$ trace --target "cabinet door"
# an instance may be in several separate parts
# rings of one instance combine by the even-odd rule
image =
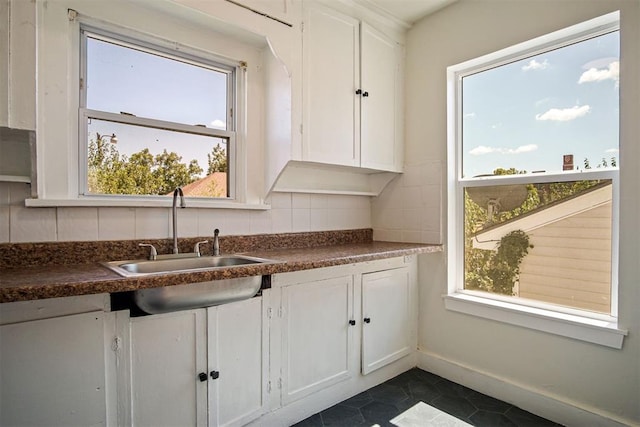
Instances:
[[[361,167],[381,170],[400,171],[402,167],[402,152],[400,142],[400,114],[402,108],[400,95],[403,91],[401,77],[401,50],[398,44],[367,24],[361,23],[361,83],[363,94],[361,101]]]
[[[27,425],[32,426],[76,426],[103,425],[107,424],[105,361],[105,312],[100,312],[87,313],[0,326],[0,425],[7,426]]]
[[[304,113],[303,138],[303,160],[349,166],[360,166],[359,142],[359,96],[354,93],[359,87],[359,22],[355,19],[318,5],[305,5],[303,37],[303,109]]]
[[[134,426],[177,426],[181,425],[204,426],[207,422],[207,381],[201,382],[198,377],[199,372],[207,374],[206,323],[206,310],[200,309],[144,317],[132,318],[130,326],[131,348],[132,418]]]
[[[266,402],[266,370],[264,361],[267,331],[263,329],[263,315],[262,296],[253,298],[208,309],[209,347],[209,371],[218,373],[218,378],[213,381],[210,376],[210,425],[243,425],[263,414]]]
[[[351,378],[353,374],[350,362],[353,348],[351,344],[353,327],[349,324],[353,311],[353,288],[351,275],[283,287],[282,293],[283,319],[282,352],[282,401],[284,405],[341,381]]]
[[[367,374],[404,356],[411,352],[410,325],[411,312],[409,268],[399,268],[395,269],[371,273],[362,275],[362,310],[363,318],[362,329],[362,373]]]

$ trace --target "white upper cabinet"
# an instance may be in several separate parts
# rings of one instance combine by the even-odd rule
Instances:
[[[401,102],[403,90],[402,83],[402,50],[399,45],[366,23],[361,23],[360,31],[361,49],[361,131],[360,136],[361,158],[361,167],[389,171],[401,171],[403,159],[402,144],[401,114],[402,108]]]
[[[321,5],[305,3],[303,18],[303,160],[322,163],[398,172],[402,169],[402,153],[400,123],[402,85],[401,74],[401,46],[364,22]]]
[[[355,19],[323,7],[313,6],[304,9],[303,50],[303,112],[304,116],[303,133],[303,160],[349,166],[360,166],[360,149],[356,142],[359,138],[359,95],[355,94],[360,84],[359,68],[360,64],[359,51],[359,21]]]

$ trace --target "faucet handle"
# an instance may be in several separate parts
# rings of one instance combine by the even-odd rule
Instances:
[[[205,241],[202,241],[195,243],[193,252],[194,252],[196,257],[200,257],[201,255],[200,248],[200,244],[203,244],[208,243],[208,240],[203,240]]]
[[[220,254],[219,235],[219,229],[216,228],[214,231],[213,250],[213,256],[219,256]]]
[[[151,244],[143,243],[139,243],[138,247],[149,247],[150,249],[150,254],[148,258],[150,260],[156,260],[157,258],[157,251],[155,247]]]

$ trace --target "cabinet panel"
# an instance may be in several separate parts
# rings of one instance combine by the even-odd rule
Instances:
[[[398,135],[399,118],[397,117],[398,111],[403,107],[399,104],[401,89],[398,84],[400,76],[400,61],[397,44],[367,24],[361,23],[361,88],[369,95],[361,97],[361,166],[365,168],[394,171],[401,171],[401,154]]]
[[[282,400],[284,405],[335,383],[348,379],[353,375],[349,361],[353,350],[352,341],[352,327],[348,321],[352,320],[353,306],[353,288],[351,275],[284,287],[282,293],[282,304],[284,310],[282,344],[282,356],[283,360],[282,371],[283,390]]]
[[[73,426],[106,425],[106,414],[105,319],[105,312],[94,312],[0,326],[0,425],[13,426],[18,425],[41,426]]]
[[[210,370],[219,371],[219,379],[209,382],[211,387],[215,388],[214,398],[210,402],[210,425],[242,425],[262,414],[265,403],[265,392],[263,372],[263,322],[262,298],[252,298],[247,300],[208,309],[209,327],[209,346]],[[217,400],[217,408],[214,407]]]
[[[354,93],[359,86],[359,23],[356,19],[316,5],[305,8],[303,42],[303,101],[304,105],[303,160],[351,166],[359,166],[359,129],[359,97]]]
[[[205,310],[191,310],[131,319],[132,420],[134,426],[151,426],[206,425],[207,383],[198,381],[198,373],[207,371]]]
[[[400,268],[398,269],[362,274],[362,306],[363,324],[362,347],[362,373],[367,374],[404,356],[411,352],[411,330],[410,323],[411,313],[409,268]]]

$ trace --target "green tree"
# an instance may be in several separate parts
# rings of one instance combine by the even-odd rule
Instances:
[[[89,192],[95,194],[165,195],[171,193],[175,188],[184,186],[198,179],[202,171],[196,160],[191,160],[188,164],[182,163],[182,157],[176,153],[165,150],[160,154],[154,156],[147,148],[133,154],[129,158],[125,155],[121,155],[114,144],[102,142],[97,134],[96,139],[90,139],[88,146],[88,184]]]
[[[181,162],[183,158],[174,152],[168,153],[166,149],[161,153],[155,156],[154,161],[154,166],[152,173],[155,180],[156,190],[156,194],[167,194],[173,191],[175,188],[184,186],[198,179],[203,170],[198,165],[197,161],[193,160],[187,165]]]
[[[226,150],[219,143],[213,148],[212,152],[207,154],[208,162],[208,166],[207,175],[210,175],[215,172],[227,172],[228,167],[227,162],[227,157]]]

